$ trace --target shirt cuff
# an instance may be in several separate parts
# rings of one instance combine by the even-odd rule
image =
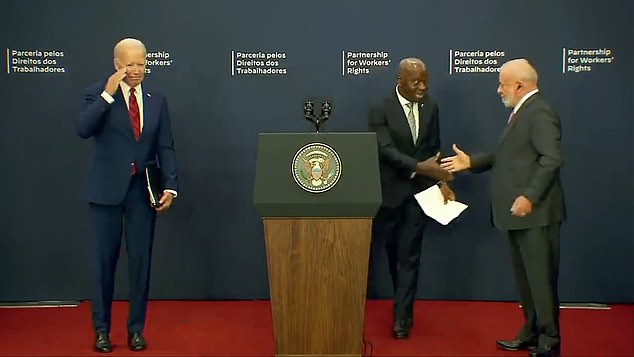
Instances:
[[[114,98],[108,93],[104,90],[101,94],[101,96],[108,104],[112,104],[114,102]]]
[[[173,190],[169,189],[165,189],[164,192],[168,192],[172,194],[174,197],[175,199],[177,196],[177,192]]]

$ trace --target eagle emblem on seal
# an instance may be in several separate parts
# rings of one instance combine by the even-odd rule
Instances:
[[[296,153],[293,159],[292,166],[292,172],[295,182],[303,189],[309,192],[315,193],[319,193],[327,191],[336,185],[341,175],[341,161],[336,151],[329,146],[322,143],[311,143],[300,148]]]

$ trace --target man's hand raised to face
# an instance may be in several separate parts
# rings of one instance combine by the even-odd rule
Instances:
[[[113,97],[119,87],[120,82],[125,78],[127,70],[128,69],[124,66],[118,70],[109,77],[105,87],[104,90],[107,93]]]

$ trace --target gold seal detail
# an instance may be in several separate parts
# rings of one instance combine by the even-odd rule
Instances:
[[[292,174],[295,181],[300,187],[306,191],[313,193],[321,193],[327,191],[336,185],[341,175],[342,170],[342,166],[340,158],[336,151],[326,144],[320,143],[310,143],[299,149],[295,155],[292,162]]]

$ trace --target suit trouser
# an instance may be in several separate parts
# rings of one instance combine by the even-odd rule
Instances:
[[[552,346],[558,344],[560,340],[559,327],[559,308],[558,285],[559,261],[559,240],[560,222],[546,226],[519,230],[508,231],[512,261],[521,302],[525,319],[525,323],[518,333],[517,338],[523,341],[535,340],[542,346]]]
[[[128,259],[129,283],[129,311],[127,323],[128,333],[142,332],[144,327],[147,305],[151,259],[151,254],[156,216],[155,210],[150,207],[148,195],[142,175],[136,175],[131,180],[128,190],[122,203],[118,205],[106,205],[90,203],[90,212],[95,236],[93,250],[95,261],[95,285],[91,305],[93,326],[95,331],[104,332],[110,332],[111,322],[111,310],[114,288],[114,278],[121,245],[122,233],[124,234]]]
[[[422,240],[424,229],[429,219],[413,197],[398,207],[394,208],[381,207],[373,223],[373,236],[375,240],[373,247],[378,247],[377,243],[384,242],[386,248],[390,273],[394,291],[394,319],[407,319],[412,318],[414,300],[416,295],[420,261]]]

